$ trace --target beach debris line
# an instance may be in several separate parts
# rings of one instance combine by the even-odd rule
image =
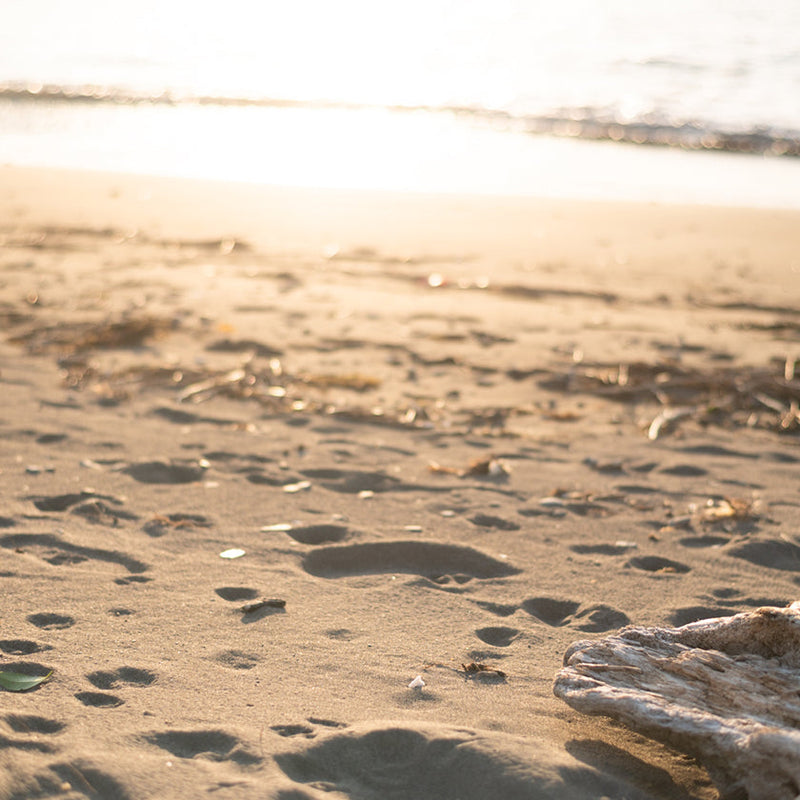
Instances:
[[[797,675],[800,668],[800,600],[785,608],[765,607],[727,617],[705,619],[677,628],[654,628],[626,627],[615,635],[597,640],[576,642],[565,652],[564,665],[555,678],[554,694],[582,713],[609,716],[639,733],[661,741],[698,759],[707,768],[722,797],[746,797],[750,800],[796,800],[800,783],[800,706]]]
[[[7,671],[0,671],[0,684],[6,691],[19,692],[27,691],[41,684],[51,677],[53,670],[42,676],[35,676],[19,673]]]
[[[615,363],[571,363],[562,370],[541,370],[538,385],[542,388],[559,392],[589,394],[618,402],[635,403],[657,403],[664,407],[649,422],[646,428],[648,439],[655,440],[676,429],[682,420],[691,419],[703,425],[762,428],[781,433],[800,433],[800,379],[796,378],[793,359],[773,359],[768,366],[752,366],[744,365],[708,368],[694,367],[675,361]]]
[[[313,413],[335,416],[349,421],[402,428],[431,428],[433,419],[442,416],[442,409],[433,404],[429,407],[414,402],[387,408],[376,405],[365,407],[338,399],[332,402],[330,391],[335,388],[365,395],[381,385],[380,379],[355,373],[331,374],[289,373],[277,357],[270,358],[266,367],[254,363],[255,356],[251,354],[243,364],[232,369],[194,368],[144,364],[115,369],[103,370],[83,353],[61,357],[62,382],[66,388],[92,391],[101,404],[114,405],[130,399],[135,390],[158,388],[176,390],[176,402],[197,404],[219,397],[257,402],[269,412],[281,414]],[[169,415],[176,419],[179,413],[176,409]],[[186,422],[194,421],[187,415]]]

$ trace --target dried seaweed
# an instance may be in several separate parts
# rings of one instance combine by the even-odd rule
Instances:
[[[300,380],[304,383],[308,385],[323,389],[336,388],[341,388],[350,389],[359,392],[365,392],[372,389],[378,388],[381,384],[380,379],[370,376],[357,373],[351,373],[347,374],[305,374],[300,376]]]
[[[393,408],[365,407],[345,402],[333,403],[327,393],[330,388],[339,388],[363,394],[380,385],[379,379],[357,373],[331,374],[289,373],[277,358],[270,359],[267,365],[261,368],[250,362],[230,370],[196,369],[187,370],[174,367],[139,365],[117,370],[103,371],[85,356],[73,355],[60,360],[64,385],[70,389],[92,391],[104,405],[129,400],[135,391],[151,388],[175,390],[177,402],[199,404],[217,397],[256,402],[270,413],[281,414],[311,413],[327,415],[354,422],[402,428],[431,427],[431,420],[440,416],[434,404],[425,408],[416,403]]]
[[[29,353],[37,355],[53,353],[64,355],[83,353],[95,349],[107,349],[132,348],[141,346],[148,340],[162,336],[176,326],[176,321],[149,316],[127,318],[115,321],[109,320],[98,322],[60,323],[36,327],[9,338],[11,343],[25,346]]]
[[[649,438],[655,439],[674,427],[683,419],[690,418],[701,424],[737,427],[759,427],[782,433],[800,431],[800,381],[794,375],[794,359],[774,362],[767,367],[740,366],[705,369],[674,362],[645,363],[641,362],[605,364],[600,363],[573,365],[562,371],[551,370],[538,382],[540,387],[557,392],[590,394],[618,402],[633,403],[657,403],[665,407],[652,419],[647,429]]]

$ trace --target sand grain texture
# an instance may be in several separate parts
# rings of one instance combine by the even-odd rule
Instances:
[[[5,168],[0,259],[0,481],[0,668],[54,676],[30,693],[2,692],[0,797],[354,798],[715,798],[709,776],[693,760],[602,718],[583,717],[552,695],[552,682],[572,641],[607,636],[626,624],[673,626],[795,600],[800,572],[797,382],[791,367],[797,354],[800,227],[796,214],[495,199],[400,197],[210,185]]]

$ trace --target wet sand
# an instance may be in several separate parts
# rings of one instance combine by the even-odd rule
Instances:
[[[694,760],[601,718],[583,718],[551,694],[567,646],[635,625],[674,625],[797,600],[800,576],[798,403],[800,212],[282,189],[5,167],[0,198],[0,421],[3,506],[0,510],[0,670],[53,675],[29,693],[2,692],[0,797],[359,798],[716,798],[706,773]]]

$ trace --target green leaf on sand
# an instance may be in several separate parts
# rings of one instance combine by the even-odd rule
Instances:
[[[26,691],[35,687],[47,680],[52,674],[52,670],[43,676],[34,676],[11,672],[0,671],[0,686],[9,691],[18,692]]]

